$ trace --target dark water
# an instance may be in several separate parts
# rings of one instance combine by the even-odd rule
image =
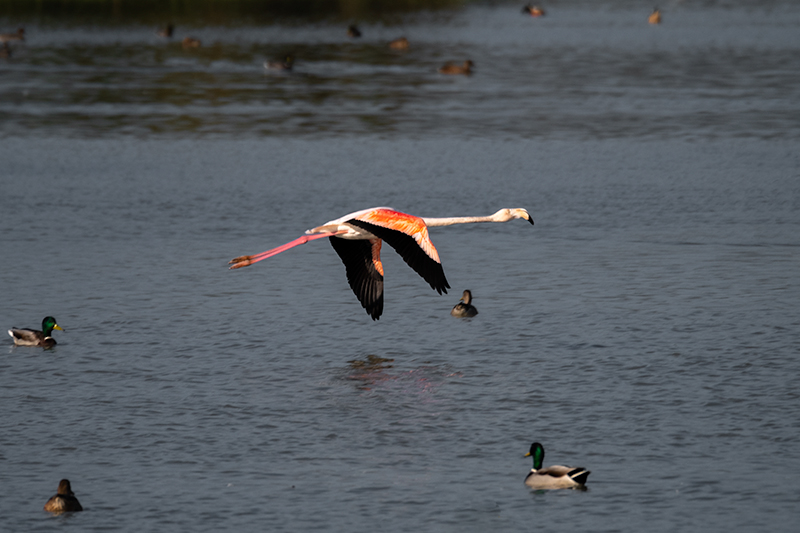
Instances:
[[[0,242],[3,328],[36,326],[49,313],[64,327],[53,351],[7,346],[0,358],[0,505],[4,531],[98,530],[559,531],[794,531],[797,522],[800,341],[800,131],[799,8],[791,3],[664,6],[664,25],[647,26],[648,9],[600,2],[551,9],[541,21],[524,18],[515,4],[410,16],[399,25],[362,25],[362,41],[349,42],[338,24],[191,29],[209,46],[185,54],[179,44],[159,42],[148,27],[27,27],[28,37],[0,67]],[[386,248],[386,313],[374,323],[354,299],[337,256],[326,242],[313,242],[244,270],[227,271],[229,258],[275,247],[332,218],[378,204],[425,216],[489,214],[501,207],[527,207],[536,221],[434,228],[430,231],[453,290],[441,297]],[[587,491],[532,492],[521,483],[531,463],[522,457],[534,439],[545,443],[546,463],[583,465],[592,470]],[[40,510],[63,476],[69,479],[86,512],[55,519]],[[473,77],[444,78],[434,72],[444,60],[468,58],[477,64]],[[299,59],[292,75],[265,75],[260,63],[289,52]],[[450,318],[449,310],[468,287],[481,314],[467,321]],[[403,33],[413,42],[409,53],[389,53],[384,42]]]

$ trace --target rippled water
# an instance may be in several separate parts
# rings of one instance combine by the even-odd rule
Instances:
[[[52,132],[93,136],[172,133],[188,134],[261,135],[356,133],[417,135],[429,133],[485,135],[533,138],[648,136],[655,138],[727,135],[770,138],[780,131],[797,132],[800,73],[796,38],[800,15],[793,4],[780,4],[759,10],[751,7],[667,8],[662,26],[643,25],[641,9],[595,3],[554,9],[540,20],[524,16],[513,7],[477,7],[457,12],[422,13],[395,24],[362,24],[363,38],[348,40],[341,24],[214,27],[177,27],[172,41],[157,37],[153,27],[28,27],[28,40],[1,66],[0,110],[4,115],[0,134],[34,134],[44,128]],[[435,70],[445,62],[469,59],[476,63],[476,74],[468,79],[440,76]],[[292,74],[265,74],[263,62],[290,54],[297,59]],[[407,52],[390,51],[386,43],[402,34],[411,44]],[[200,49],[183,50],[180,40],[190,35],[204,42]]]
[[[648,27],[640,11],[600,2],[587,11],[566,6],[537,21],[520,16],[518,6],[476,7],[453,13],[410,16],[402,26],[362,25],[364,40],[350,43],[334,24],[191,29],[210,45],[192,53],[154,38],[151,28],[28,27],[28,38],[0,68],[0,184],[0,283],[4,296],[0,325],[30,327],[51,313],[65,329],[52,351],[7,346],[0,355],[0,503],[5,531],[73,530],[346,531],[470,530],[713,531],[794,530],[797,513],[798,360],[800,341],[800,186],[797,7],[671,6],[661,27]],[[536,221],[431,229],[453,291],[438,296],[389,249],[385,249],[386,310],[377,323],[362,311],[329,244],[316,241],[243,270],[227,271],[229,258],[277,246],[328,220],[376,204],[426,216],[488,214],[500,207],[527,206]],[[592,470],[587,491],[532,492],[521,483],[531,463],[522,457],[534,439],[545,444],[548,464],[579,464]],[[63,476],[69,479],[86,512],[54,519],[40,510]],[[468,56],[478,65],[470,78],[443,78],[434,73],[440,62]],[[266,76],[259,64],[287,52],[297,55],[296,73]],[[470,320],[453,320],[448,311],[468,287],[481,314]],[[421,45],[404,54],[386,51],[383,42],[402,33]]]

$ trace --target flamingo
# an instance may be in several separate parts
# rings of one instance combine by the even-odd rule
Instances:
[[[534,223],[527,210],[520,208],[504,208],[489,216],[433,218],[424,218],[400,212],[388,207],[377,207],[354,212],[306,231],[305,235],[283,245],[261,253],[236,257],[229,262],[231,269],[238,269],[268,258],[294,247],[316,239],[329,238],[332,245],[344,264],[349,284],[362,306],[373,320],[378,320],[383,311],[383,285],[384,271],[380,256],[382,241],[386,242],[395,249],[409,266],[414,270],[440,294],[445,293],[450,286],[447,281],[436,249],[428,235],[428,227],[485,222],[505,222],[515,219],[522,219]]]

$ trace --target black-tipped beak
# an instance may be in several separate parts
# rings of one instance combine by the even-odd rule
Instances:
[[[533,224],[534,226],[534,222],[532,218],[531,218],[529,219],[528,219],[532,226]]]

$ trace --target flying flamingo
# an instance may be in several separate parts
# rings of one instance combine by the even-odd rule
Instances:
[[[436,249],[428,236],[428,227],[484,222],[506,222],[513,219],[523,219],[534,223],[528,212],[523,208],[501,209],[491,216],[466,217],[424,218],[400,212],[388,207],[377,207],[354,212],[306,231],[305,235],[286,244],[258,254],[236,257],[230,261],[231,269],[242,268],[312,240],[330,237],[331,244],[344,263],[349,284],[364,309],[374,320],[378,320],[383,311],[383,267],[380,257],[382,241],[386,242],[400,254],[406,263],[420,275],[440,294],[450,287],[447,281]]]

